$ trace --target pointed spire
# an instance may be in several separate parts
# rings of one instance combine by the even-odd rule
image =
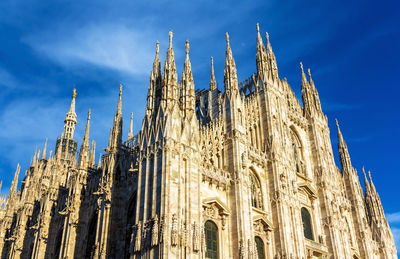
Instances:
[[[103,155],[99,154],[99,158],[97,166],[97,170],[98,169],[102,167],[102,156]]]
[[[348,173],[352,171],[352,168],[351,161],[347,146],[343,138],[343,136],[340,129],[339,124],[337,119],[335,119],[338,133],[338,146],[340,161],[342,169],[342,173]]]
[[[158,108],[161,91],[161,66],[159,56],[159,43],[157,40],[156,45],[156,53],[153,64],[153,70],[151,71],[147,100],[146,115],[149,115],[153,113],[154,109],[154,108]]]
[[[368,172],[370,183],[370,185],[374,193],[376,193],[376,189],[371,176],[371,172],[369,170]]]
[[[36,162],[37,158],[36,160],[37,156],[37,146],[36,146],[34,155],[31,166],[35,166],[36,164]]]
[[[211,68],[210,83],[210,91],[216,90],[217,88],[215,76],[214,71],[214,66],[213,57],[211,57]]]
[[[307,86],[308,86],[308,82],[306,76],[304,72],[304,70],[302,62],[300,62],[301,71],[302,87],[304,86],[302,85]]]
[[[266,53],[267,51],[267,56],[269,64],[268,67],[270,73],[273,78],[278,78],[278,71],[276,59],[275,55],[272,49],[272,47],[270,43],[269,36],[268,32],[266,32],[267,48]]]
[[[313,82],[310,70],[310,69],[309,67],[308,72],[310,83],[310,84],[314,89],[315,87],[314,82]]]
[[[9,200],[9,198],[11,198],[15,197],[16,193],[17,193],[18,179],[20,171],[20,166],[18,162],[17,166],[12,183],[10,188],[9,193],[7,200]]]
[[[78,162],[78,165],[81,167],[87,167],[89,162],[89,147],[90,149],[89,142],[89,136],[90,124],[91,114],[91,110],[89,109],[88,111],[86,127],[85,128],[85,132],[80,150]]]
[[[163,71],[162,86],[162,96],[161,100],[164,107],[167,103],[169,107],[173,107],[176,102],[177,102],[179,97],[177,76],[176,67],[174,56],[174,53],[172,45],[172,40],[173,34],[171,30],[169,33],[169,45]]]
[[[114,117],[113,125],[111,129],[109,140],[108,150],[113,149],[111,150],[116,151],[117,146],[119,146],[122,142],[122,85],[120,85],[119,92],[119,98],[118,100],[117,111]]]
[[[369,192],[370,188],[370,187],[365,171],[364,167],[363,165],[362,169],[364,177],[364,182],[367,194]]]
[[[46,159],[46,154],[47,144],[47,140],[49,139],[46,138],[44,147],[42,157],[42,159]]]
[[[182,106],[184,113],[184,115],[190,117],[193,113],[195,109],[195,90],[192,71],[191,66],[191,64],[189,56],[189,52],[190,46],[189,47],[189,43],[188,39],[185,43],[185,48],[186,56],[184,64],[184,68],[182,73],[181,82],[181,90]]]
[[[90,152],[90,167],[94,167],[95,165],[95,155],[96,143],[93,139],[92,144]]]
[[[264,81],[265,80],[264,75],[264,73],[268,71],[268,62],[266,50],[260,33],[259,25],[257,22],[257,43],[256,58],[257,78],[258,78]]]
[[[117,112],[118,114],[122,114],[122,84],[120,84],[119,91],[119,96],[117,108]]]
[[[132,138],[133,136],[133,112],[131,112],[130,126],[128,134],[128,140]]]
[[[69,110],[66,115],[66,117],[64,121],[64,131],[63,136],[68,139],[73,139],[74,134],[75,126],[77,123],[75,109],[75,103],[76,95],[76,90],[74,87],[73,92],[71,104]]]
[[[238,92],[238,83],[236,67],[234,59],[232,53],[229,41],[229,35],[226,31],[226,55],[224,73],[224,79],[225,91],[229,94]]]

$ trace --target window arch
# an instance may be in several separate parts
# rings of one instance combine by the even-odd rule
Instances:
[[[255,242],[257,251],[258,259],[265,259],[265,254],[264,243],[260,237],[256,236],[255,238]]]
[[[250,173],[250,179],[251,183],[250,187],[251,195],[251,203],[253,207],[264,210],[263,209],[263,201],[262,196],[261,185],[259,180],[254,171],[251,170]]]
[[[314,240],[313,232],[312,227],[312,223],[311,216],[309,212],[306,208],[302,207],[301,210],[301,214],[303,225],[304,237],[311,240]]]
[[[206,256],[204,257],[211,259],[218,259],[218,228],[215,223],[209,220],[205,222],[204,230],[205,228],[206,248]]]
[[[291,145],[292,151],[291,149],[292,154],[292,158],[294,162],[295,166],[296,173],[302,173],[302,150],[301,143],[296,133],[292,130],[291,131]]]

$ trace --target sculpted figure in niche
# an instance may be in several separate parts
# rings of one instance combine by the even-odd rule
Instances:
[[[173,214],[172,221],[171,238],[171,242],[173,246],[176,246],[178,243],[179,238],[178,235],[178,220],[176,214]]]

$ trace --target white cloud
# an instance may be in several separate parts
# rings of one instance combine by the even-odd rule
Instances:
[[[389,223],[393,224],[396,223],[400,223],[400,212],[393,212],[395,213],[390,213],[386,215],[386,217]],[[400,229],[398,229],[399,230],[400,232]]]
[[[100,24],[96,25],[90,24],[83,27],[69,31],[47,31],[25,37],[23,41],[29,45],[35,50],[62,65],[67,67],[76,65],[82,63],[86,63],[130,73],[136,75],[148,74],[155,54],[155,36],[147,30],[136,30],[123,25],[111,24]]]
[[[2,86],[10,88],[14,88],[17,84],[17,82],[13,75],[8,72],[8,71],[0,67],[0,86]]]

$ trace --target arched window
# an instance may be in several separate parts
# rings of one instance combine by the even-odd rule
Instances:
[[[251,171],[250,176],[251,184],[250,189],[251,187],[251,202],[252,206],[259,209],[263,209],[263,202],[261,189],[261,185],[259,180],[253,171]]]
[[[206,221],[205,226],[206,249],[206,256],[204,257],[211,259],[218,259],[218,229],[215,223],[211,221]]]
[[[301,145],[299,140],[296,134],[292,131],[291,132],[292,151],[292,157],[295,164],[295,168],[297,173],[302,173],[302,168],[301,164],[302,156]]]
[[[265,259],[264,247],[264,243],[261,238],[257,236],[256,238],[255,236],[255,240],[257,251],[258,259]]]
[[[136,192],[134,192],[130,199],[128,208],[127,213],[127,219],[125,243],[125,254],[126,258],[129,258],[129,252],[130,244],[131,240],[132,228],[135,224],[136,203],[137,199],[136,194]]]
[[[88,243],[86,245],[85,258],[92,258],[93,254],[92,254],[96,239],[96,231],[98,215],[96,210],[93,215],[89,223],[88,233],[86,242]]]
[[[306,208],[302,207],[301,210],[301,214],[303,225],[304,234],[305,238],[312,240],[314,240],[312,226],[311,216],[309,212]]]

